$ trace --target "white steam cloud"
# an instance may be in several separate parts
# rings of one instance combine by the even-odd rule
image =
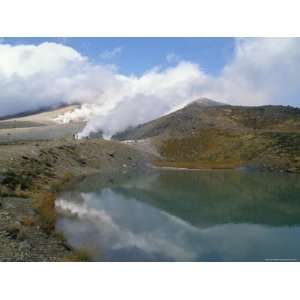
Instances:
[[[249,38],[236,40],[233,57],[221,71],[218,76],[212,76],[206,73],[198,64],[187,61],[178,61],[175,66],[164,69],[156,67],[140,76],[125,76],[117,72],[117,68],[111,65],[95,64],[71,47],[55,43],[44,43],[37,46],[33,45],[23,45],[13,46],[6,44],[0,44],[0,116],[66,103],[81,103],[83,107],[59,117],[57,121],[66,122],[79,119],[89,121],[80,136],[85,136],[100,129],[108,137],[131,126],[137,125],[158,117],[183,106],[199,97],[208,97],[233,104],[248,105],[277,104],[299,105],[300,85],[300,38]],[[115,54],[120,54],[121,48]]]

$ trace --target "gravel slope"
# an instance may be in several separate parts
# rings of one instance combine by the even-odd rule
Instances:
[[[79,132],[84,128],[85,124],[84,122],[80,123],[60,124],[45,126],[39,126],[23,128],[18,128],[0,129],[0,144],[11,143],[22,141],[31,141],[52,140],[64,138],[72,138],[73,135]]]

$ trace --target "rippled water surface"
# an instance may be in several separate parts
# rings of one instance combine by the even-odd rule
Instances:
[[[56,227],[64,233],[69,243],[76,248],[85,249],[91,254],[94,260],[109,261],[253,261],[276,260],[300,260],[300,175],[226,171],[158,171],[147,174],[96,176],[87,178],[71,190],[64,193],[57,199],[56,204],[59,215]]]

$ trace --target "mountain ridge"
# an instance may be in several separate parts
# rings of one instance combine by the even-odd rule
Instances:
[[[300,109],[288,106],[273,106],[269,105],[256,107],[234,106],[226,104],[218,105],[213,105],[214,101],[209,99],[208,105],[202,105],[194,101],[181,109],[149,122],[116,134],[113,138],[120,140],[149,140],[157,149],[162,158],[155,163],[160,166],[195,168],[232,168],[247,167],[271,170],[281,170],[293,172],[300,172]]]
[[[186,105],[187,106],[192,104],[196,104],[207,107],[212,106],[229,106],[230,104],[225,103],[213,100],[209,98],[204,97],[200,97],[202,98],[199,98]]]

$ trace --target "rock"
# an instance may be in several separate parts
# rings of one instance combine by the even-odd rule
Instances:
[[[30,251],[31,249],[31,244],[27,241],[22,241],[19,246],[19,250],[22,251]]]
[[[115,157],[115,156],[114,152],[108,152],[108,155],[113,158]]]
[[[17,236],[17,239],[20,241],[25,241],[27,239],[27,235],[23,229],[21,230],[20,230]]]
[[[77,160],[79,164],[81,164],[83,166],[87,164],[87,162],[82,158],[78,158]]]
[[[8,226],[6,229],[7,235],[8,236],[12,239],[16,239],[17,238],[20,231],[20,230],[19,226],[14,225],[10,225],[12,226]]]
[[[290,168],[286,171],[293,173],[297,172],[299,170],[295,167],[291,167],[293,168]]]

